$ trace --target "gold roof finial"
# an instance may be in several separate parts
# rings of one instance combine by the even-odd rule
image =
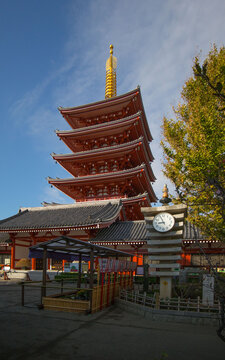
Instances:
[[[168,205],[171,201],[171,200],[168,196],[168,188],[166,184],[165,183],[163,190],[163,195],[161,200],[159,201],[164,205]]]
[[[168,196],[168,188],[166,184],[165,183],[163,190],[163,198],[167,198]]]
[[[106,99],[109,98],[113,97],[117,95],[116,82],[116,75],[117,59],[114,55],[113,57],[113,46],[111,43],[110,48],[110,57],[107,59],[106,64],[106,78],[105,97]]]

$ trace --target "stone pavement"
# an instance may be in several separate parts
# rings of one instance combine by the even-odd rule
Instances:
[[[135,360],[139,359],[152,360],[159,360],[163,359],[174,360],[225,360],[225,344],[216,336],[216,327],[185,324],[168,323],[153,321],[127,312],[115,307],[111,307],[93,315],[82,315],[69,313],[40,310],[36,306],[39,301],[39,289],[26,290],[26,307],[20,307],[21,290],[19,285],[13,284],[7,284],[3,286],[0,283],[0,360],[43,360],[47,359],[68,360],[72,359],[103,360]],[[162,357],[163,353],[167,353],[168,357]]]

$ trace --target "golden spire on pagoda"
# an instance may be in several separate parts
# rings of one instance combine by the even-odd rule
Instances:
[[[165,183],[163,190],[163,195],[161,200],[159,201],[164,205],[168,205],[171,201],[171,199],[167,196],[169,196],[168,193],[168,188],[166,184]]]
[[[163,198],[167,198],[168,196],[168,189],[167,184],[165,184],[163,190]]]
[[[106,64],[106,79],[105,94],[105,99],[113,97],[117,95],[116,84],[116,75],[117,59],[114,55],[113,57],[113,45],[110,45],[110,57],[107,59]]]

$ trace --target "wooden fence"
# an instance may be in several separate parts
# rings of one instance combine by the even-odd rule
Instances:
[[[40,297],[36,297],[37,305],[49,310],[53,310],[75,312],[96,312],[114,303],[114,299],[120,295],[120,289],[131,289],[133,285],[133,277],[129,274],[121,274],[119,278],[114,274],[109,273],[102,275],[101,284],[96,285],[91,289],[86,287],[88,284],[84,284],[85,287],[77,288],[73,279],[64,279],[53,281],[46,281],[46,285],[44,285],[38,281],[31,281],[21,282],[21,303],[23,307],[25,304],[25,288],[32,290],[40,289]],[[80,299],[76,296],[81,292],[87,294],[86,299]],[[31,291],[29,292],[26,291],[26,296],[30,298]],[[46,296],[46,291],[49,294]]]
[[[179,298],[161,299],[159,297],[159,293],[152,297],[149,297],[145,294],[143,295],[133,291],[128,291],[124,289],[121,289],[120,294],[120,299],[138,304],[154,309],[166,310],[183,311],[206,312],[211,313],[215,313],[220,314],[221,309],[219,301],[215,301],[213,306],[203,304],[199,296],[197,299],[186,299],[178,297]]]

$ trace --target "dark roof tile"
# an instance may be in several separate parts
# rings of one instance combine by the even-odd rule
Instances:
[[[88,226],[99,224],[109,223],[115,221],[119,214],[122,207],[122,202],[118,200],[116,201],[104,201],[80,203],[68,205],[50,206],[34,208],[29,208],[24,211],[19,212],[18,214],[9,218],[5,219],[0,222],[0,230],[40,229],[49,228]]]
[[[148,239],[147,234],[146,227],[144,219],[143,221],[118,221],[110,225],[109,227],[99,230],[96,237],[90,240],[93,241],[122,241],[139,241],[137,240],[143,241]],[[184,229],[184,234],[183,239],[189,240],[193,240],[195,237],[195,232],[197,236],[197,240],[204,239],[199,230],[199,229],[193,227],[193,225],[186,221]]]

